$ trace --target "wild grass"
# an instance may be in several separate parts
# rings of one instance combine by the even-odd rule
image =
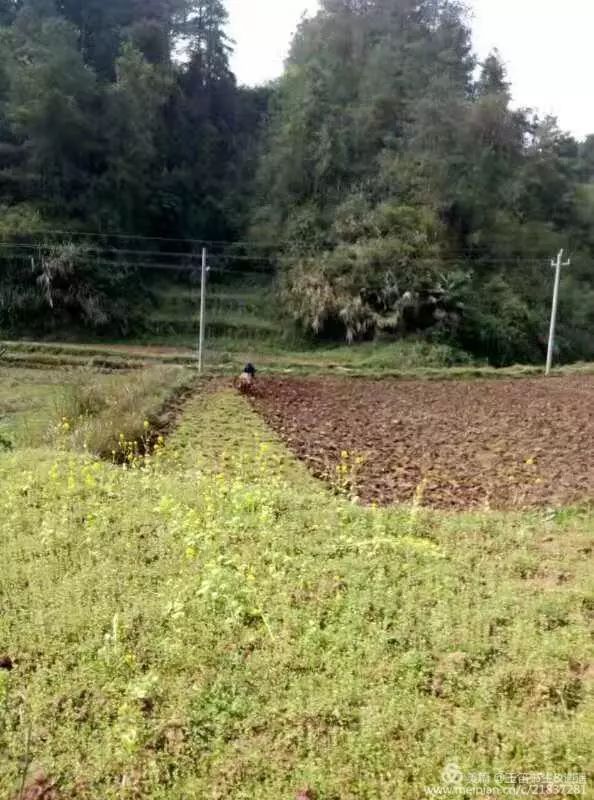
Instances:
[[[195,379],[188,371],[176,366],[155,366],[122,375],[98,375],[88,371],[80,371],[57,396],[55,404],[56,438],[62,443],[67,442],[71,447],[105,457],[115,452],[122,440],[130,442],[139,441],[146,436],[147,431],[160,425],[159,416],[167,402],[177,393],[187,388]]]
[[[543,375],[543,365],[518,365],[498,369],[471,361],[464,355],[446,346],[411,340],[388,343],[367,343],[351,346],[311,347],[300,341],[245,330],[241,335],[218,335],[207,339],[206,368],[209,374],[235,374],[247,360],[256,363],[263,372],[287,374],[331,374],[348,376],[432,379],[516,378]],[[14,368],[38,367],[45,369],[74,367],[108,371],[128,371],[158,364],[185,366],[191,370],[196,364],[196,336],[167,335],[161,336],[148,336],[133,342],[80,344],[19,342],[7,343],[8,352],[3,363]],[[594,364],[578,363],[555,368],[553,375],[586,374],[594,372]]]
[[[5,442],[3,449],[38,443],[42,440],[49,424],[54,421],[53,408],[53,401],[56,394],[68,380],[68,372],[52,372],[29,368],[8,368],[0,366],[0,434]]]
[[[341,345],[333,347],[316,347],[311,354],[312,361],[319,360],[329,366],[352,368],[362,368],[370,370],[409,370],[417,368],[441,368],[459,366],[476,365],[468,355],[445,344],[432,343],[421,339],[408,339],[397,342],[372,342],[349,346]]]
[[[417,800],[439,781],[444,765],[455,761],[468,772],[587,772],[594,747],[594,712],[592,654],[592,513],[578,510],[537,514],[440,515],[417,508],[366,509],[326,490],[296,462],[237,394],[199,392],[186,407],[182,423],[167,445],[167,455],[138,469],[124,469],[73,451],[25,450],[0,456],[0,651],[14,659],[13,671],[0,670],[0,794],[14,798],[24,775],[42,770],[70,800],[104,798],[280,800],[308,787],[321,800]],[[100,403],[82,393],[76,402],[102,413]]]
[[[160,414],[167,401],[193,383],[195,377],[192,372],[176,365],[155,365],[145,369],[126,372],[106,373],[87,367],[47,370],[6,367],[0,369],[0,434],[4,442],[2,449],[40,446],[45,444],[108,456],[123,436],[128,442],[146,435],[145,424],[148,420],[151,429],[156,429],[163,423]]]

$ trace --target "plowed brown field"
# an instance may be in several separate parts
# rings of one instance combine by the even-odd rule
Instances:
[[[355,477],[357,493],[363,501],[385,504],[410,501],[417,494],[425,505],[441,508],[518,508],[536,506],[558,506],[594,499],[594,376],[574,376],[565,378],[451,382],[321,379],[261,379],[253,404],[285,442],[320,478],[335,474],[343,450],[365,458]]]

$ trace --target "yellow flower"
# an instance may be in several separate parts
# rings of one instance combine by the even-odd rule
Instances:
[[[130,666],[134,666],[136,663],[136,656],[132,653],[127,653],[124,658],[125,662]]]
[[[150,424],[148,420],[145,420],[143,425],[145,430],[148,430],[150,426]]]

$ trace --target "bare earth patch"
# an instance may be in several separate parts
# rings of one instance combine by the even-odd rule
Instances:
[[[361,500],[386,504],[411,501],[416,492],[426,506],[448,509],[487,507],[502,509],[565,505],[594,499],[594,375],[563,378],[454,382],[318,379],[262,379],[252,403],[298,457],[302,457],[318,477],[332,475],[343,451],[365,457],[355,479]]]

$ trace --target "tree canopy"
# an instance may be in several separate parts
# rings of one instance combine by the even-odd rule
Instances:
[[[1,0],[0,9],[0,235],[4,240],[28,232],[57,229],[120,232],[150,236],[275,243],[280,266],[280,299],[285,318],[311,337],[349,340],[413,335],[450,342],[497,364],[541,358],[550,300],[549,258],[562,246],[571,251],[574,265],[563,281],[560,345],[564,358],[594,358],[594,134],[581,143],[560,129],[555,119],[514,107],[506,70],[497,51],[478,64],[464,6],[456,0],[322,0],[320,11],[300,23],[282,78],[265,87],[240,87],[231,70],[226,8],[223,0]],[[121,281],[65,247],[31,275],[16,261],[3,260],[0,323],[6,327],[32,316],[32,297],[47,308],[47,263],[53,264],[54,285],[88,287],[71,293],[71,300],[97,288],[97,304],[86,304],[85,321],[104,320],[110,289],[121,293]]]
[[[505,67],[496,51],[479,65],[471,49],[471,34],[464,7],[454,0],[323,0],[319,13],[301,24],[276,93],[259,169],[260,202],[252,223],[253,235],[287,241],[291,252],[284,265],[284,305],[301,327],[318,335],[335,335],[340,329],[349,340],[386,333],[397,336],[413,333],[449,339],[497,363],[540,358],[551,294],[548,265],[558,247],[572,247],[575,268],[564,282],[565,323],[561,335],[562,348],[568,358],[594,355],[591,230],[594,220],[587,211],[592,194],[592,141],[580,144],[558,128],[556,120],[513,108]]]
[[[5,3],[0,10],[1,29],[0,100],[0,151],[3,157],[0,185],[2,203],[30,203],[50,220],[66,218],[84,227],[182,236],[219,234],[231,237],[239,234],[233,215],[219,213],[235,190],[237,149],[239,115],[253,93],[238,88],[229,67],[230,44],[225,32],[227,15],[221,0],[26,0]]]

